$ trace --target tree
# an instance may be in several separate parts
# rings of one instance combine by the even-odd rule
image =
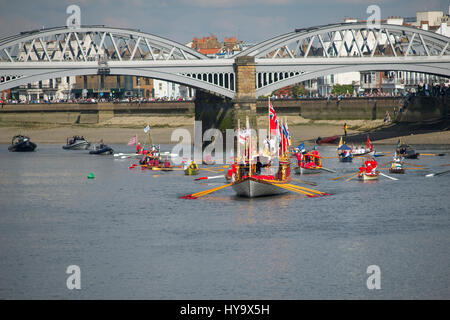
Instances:
[[[294,85],[293,87],[292,85],[291,91],[293,96],[296,97],[300,96],[305,94],[305,89],[303,85]]]
[[[342,95],[349,94],[353,94],[354,89],[353,86],[354,85],[344,85],[336,84],[333,86],[332,93],[333,94],[337,95],[344,94]]]

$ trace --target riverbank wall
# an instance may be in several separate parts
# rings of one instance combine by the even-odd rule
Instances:
[[[117,117],[137,116],[148,117],[191,116],[198,120],[202,119],[216,128],[225,128],[230,126],[230,119],[223,115],[232,111],[232,103],[213,108],[207,103],[196,103],[192,101],[180,101],[176,102],[124,103],[90,103],[70,104],[66,103],[50,104],[5,104],[0,110],[0,121],[2,125],[26,123],[59,124],[57,125],[99,124],[112,118]],[[383,119],[387,110],[393,120],[394,117],[394,109],[399,110],[406,102],[405,98],[395,97],[379,97],[375,98],[347,98],[340,101],[336,100],[316,99],[284,100],[273,100],[272,103],[277,113],[282,116],[294,115],[313,120],[370,120]],[[449,102],[447,97],[425,97],[417,96],[410,99],[399,120],[401,122],[416,122],[432,120],[441,118],[448,119]],[[257,115],[267,114],[268,110],[267,100],[258,100],[256,104],[256,111]]]

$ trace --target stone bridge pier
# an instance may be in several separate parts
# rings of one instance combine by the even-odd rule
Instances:
[[[236,94],[234,99],[223,97],[205,92],[197,89],[195,104],[195,121],[202,121],[202,129],[203,133],[210,128],[216,128],[222,130],[237,128],[239,119],[241,128],[245,126],[247,115],[249,118],[250,126],[255,129],[257,128],[256,107],[257,104],[255,82],[255,57],[244,56],[235,58],[234,68],[236,79]]]

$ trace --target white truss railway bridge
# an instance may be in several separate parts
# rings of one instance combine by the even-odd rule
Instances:
[[[428,31],[406,26],[382,24],[379,28],[371,28],[361,23],[342,23],[301,29],[267,40],[251,47],[230,58],[222,59],[213,59],[179,43],[137,30],[112,28],[101,26],[85,26],[75,29],[64,27],[23,32],[17,35],[0,39],[0,91],[37,81],[67,76],[104,74],[141,76],[170,81],[199,89],[232,99],[255,98],[291,84],[331,74],[353,71],[402,71],[419,72],[450,77],[450,38]]]

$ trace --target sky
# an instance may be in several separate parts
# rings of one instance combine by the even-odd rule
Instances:
[[[304,0],[142,0],[81,0],[75,1],[53,0],[0,0],[0,38],[30,30],[60,26],[64,26],[69,15],[65,12],[68,6],[74,4],[81,8],[81,25],[102,25],[137,29],[182,43],[186,43],[197,37],[216,35],[221,42],[224,37],[236,36],[238,40],[243,40],[248,43],[256,43],[292,31],[297,28],[315,26],[343,21],[345,17],[367,19],[370,14],[366,13],[367,7],[374,4],[380,6],[382,19],[391,16],[415,17],[416,11],[440,10],[448,14],[450,2],[446,0],[319,0],[312,1]]]

